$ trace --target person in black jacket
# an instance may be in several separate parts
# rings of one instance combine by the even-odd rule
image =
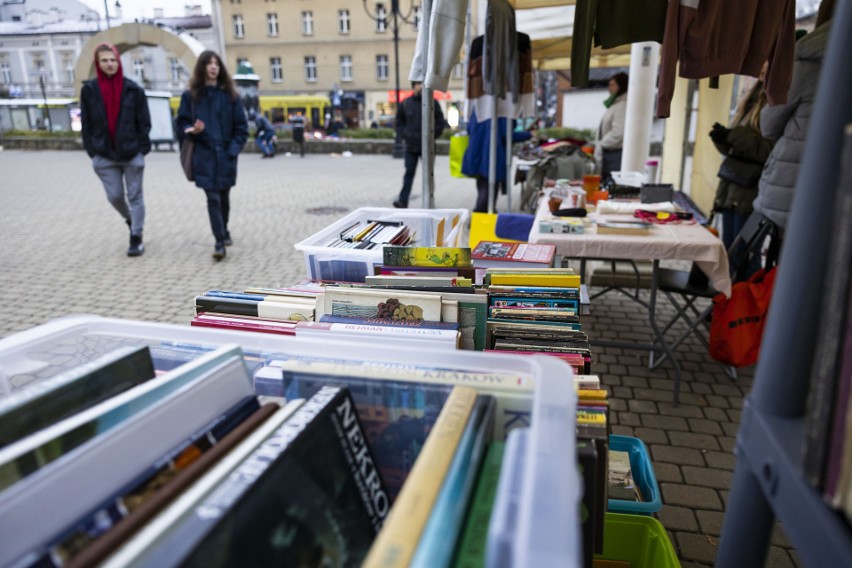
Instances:
[[[151,127],[150,117],[144,90],[131,80],[124,78],[119,53],[114,46],[104,43],[96,47],[95,56],[96,78],[83,82],[80,99],[81,105],[82,137],[85,150],[92,159],[93,167],[103,184],[109,201],[125,220],[130,230],[130,245],[127,251],[128,256],[138,256],[144,253],[142,238],[145,213],[143,194],[144,157],[151,149],[149,134]]]
[[[213,258],[220,260],[226,256],[226,247],[233,244],[228,228],[230,208],[229,190],[236,184],[237,159],[248,138],[248,127],[244,109],[230,76],[220,58],[215,52],[207,50],[199,56],[190,82],[190,88],[182,94],[177,120],[179,138],[190,136],[194,141],[192,167],[196,186],[203,189],[206,193],[209,219],[215,239]]]
[[[412,82],[413,94],[399,105],[396,118],[396,125],[397,135],[401,137],[405,143],[405,171],[402,188],[397,200],[392,203],[395,208],[407,208],[412,185],[422,148],[422,84],[418,82]],[[439,105],[433,100],[436,140],[444,130],[445,124],[444,115]]]

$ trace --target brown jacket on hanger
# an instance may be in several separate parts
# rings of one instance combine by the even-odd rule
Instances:
[[[681,77],[698,79],[734,73],[758,77],[764,61],[768,61],[766,80],[766,93],[770,105],[785,104],[792,74],[795,40],[795,0],[738,0],[730,2],[715,0],[669,0],[662,51],[657,106],[657,116],[664,119],[670,115],[670,105],[674,90],[676,69],[679,60]]]

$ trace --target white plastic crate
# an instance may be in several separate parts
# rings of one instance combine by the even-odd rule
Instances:
[[[412,349],[410,344],[378,344],[330,338],[321,342],[303,338],[104,318],[96,316],[70,316],[0,339],[0,393],[8,386],[7,381],[22,371],[33,372],[47,369],[42,355],[55,345],[89,339],[101,346],[115,340],[116,346],[132,342],[156,344],[167,342],[214,348],[229,344],[238,344],[247,352],[260,352],[400,363],[491,372],[520,373],[531,377],[535,382],[532,418],[526,437],[524,456],[516,463],[520,485],[513,488],[513,499],[517,505],[512,532],[507,547],[511,560],[503,566],[517,567],[555,565],[567,568],[579,567],[581,554],[580,523],[579,515],[582,485],[577,467],[575,442],[576,396],[568,365],[552,357],[537,355],[525,357],[464,351],[439,351],[427,347]]]
[[[444,237],[444,246],[460,246],[462,233],[470,212],[465,209],[404,209],[382,208],[359,208],[322,230],[294,245],[296,249],[305,255],[307,277],[311,279],[362,282],[366,276],[374,274],[374,267],[383,263],[383,247],[370,250],[328,248],[323,245],[356,222],[372,220],[382,221],[389,220],[405,222],[415,233],[415,246],[436,246],[437,228],[441,220],[445,220]],[[452,224],[454,218],[459,218],[456,227]]]

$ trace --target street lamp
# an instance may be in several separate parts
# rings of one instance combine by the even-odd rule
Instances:
[[[403,16],[400,11],[399,0],[390,0],[391,8],[391,15],[393,19],[393,34],[395,65],[395,96],[396,110],[398,111],[400,100],[400,83],[399,60],[399,22],[400,18],[406,24],[414,25],[415,21],[409,18],[414,14],[415,6],[412,0],[407,13]],[[404,158],[404,145],[399,132],[394,121],[395,133],[395,138],[393,152],[393,158]],[[362,0],[364,9],[369,18],[377,22],[381,20],[387,20],[387,18],[375,16],[367,9],[367,0]]]

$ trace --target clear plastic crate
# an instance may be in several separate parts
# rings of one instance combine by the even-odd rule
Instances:
[[[324,245],[348,227],[357,222],[372,220],[392,220],[405,222],[415,232],[415,246],[436,246],[438,223],[445,221],[443,245],[451,247],[460,246],[462,233],[470,213],[465,209],[404,209],[382,208],[359,208],[322,230],[294,245],[305,257],[307,278],[318,280],[333,280],[353,282],[363,282],[366,276],[374,274],[374,267],[383,263],[383,248],[368,250],[330,248]],[[458,219],[454,228],[453,219]]]
[[[512,489],[518,507],[514,508],[513,531],[507,541],[511,551],[509,566],[521,567],[558,565],[567,568],[579,567],[581,541],[579,516],[582,485],[577,471],[575,441],[576,395],[569,366],[555,358],[539,355],[524,357],[491,353],[435,350],[427,347],[412,349],[411,344],[381,344],[330,338],[321,342],[303,338],[86,316],[71,316],[55,320],[41,326],[0,339],[0,379],[32,364],[30,356],[35,350],[42,355],[70,340],[83,341],[114,342],[119,345],[140,343],[167,348],[169,344],[203,352],[229,344],[239,344],[246,353],[274,353],[347,359],[379,361],[490,372],[517,373],[531,377],[536,382],[530,427],[525,432],[526,442],[523,455],[516,456],[513,467],[519,469],[520,485]]]

